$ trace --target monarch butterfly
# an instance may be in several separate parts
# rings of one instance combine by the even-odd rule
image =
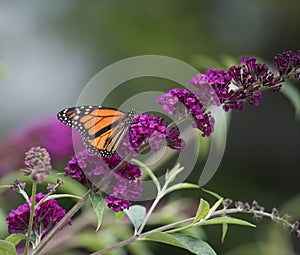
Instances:
[[[100,106],[79,106],[64,109],[57,114],[57,118],[63,123],[68,126],[70,126],[77,130],[82,136],[83,142],[86,148],[92,152],[98,154],[102,157],[108,157],[112,156],[127,132],[134,118],[135,110],[131,110],[127,113],[118,110],[113,108]]]

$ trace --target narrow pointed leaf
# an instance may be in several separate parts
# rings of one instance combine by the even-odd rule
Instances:
[[[210,225],[221,224],[225,223],[227,224],[244,225],[242,226],[256,227],[255,225],[249,222],[239,219],[226,216],[222,216],[224,217],[220,217],[207,220],[203,222],[200,222],[195,225],[199,226]]]
[[[185,249],[189,251],[194,254],[201,255],[216,255],[216,253],[208,243],[204,241],[191,236],[176,233],[172,234],[169,234],[161,232],[156,232],[149,235],[144,240],[148,240],[167,244]]]
[[[222,233],[221,242],[223,243],[225,239],[228,229],[228,224],[227,223],[223,223],[222,226]]]
[[[176,184],[170,187],[166,190],[165,194],[167,194],[176,190],[186,189],[191,188],[199,189],[200,187],[199,185],[188,183],[179,183],[177,184]]]
[[[67,198],[75,198],[80,200],[82,198],[80,197],[75,195],[69,194],[52,194],[54,195],[49,195],[45,200],[45,201],[51,199]]]
[[[102,195],[93,193],[94,194],[90,194],[89,198],[90,198],[91,203],[96,214],[98,222],[97,225],[96,232],[100,229],[102,221],[104,209],[105,207],[104,199]]]
[[[11,243],[16,246],[16,244],[17,246],[19,242],[27,238],[26,237],[24,234],[19,233],[17,234],[12,234],[6,237],[5,241],[7,241]]]
[[[14,244],[11,243],[5,240],[0,240],[0,254],[3,255],[17,255],[17,254]]]
[[[209,203],[201,198],[198,208],[195,218],[193,223],[195,223],[206,217],[209,212],[210,208],[210,207]]]
[[[1,185],[0,188],[10,188],[10,185]]]
[[[146,215],[146,209],[144,206],[138,205],[134,205],[129,208],[130,209],[124,210],[126,214],[129,218],[133,225],[136,231],[139,227],[140,227]]]
[[[35,208],[39,207],[41,204],[51,199],[67,198],[67,197],[71,198],[75,198],[80,200],[81,198],[81,197],[69,194],[52,194],[54,195],[50,195],[43,199],[38,202],[35,206]],[[27,195],[26,192],[25,194]]]

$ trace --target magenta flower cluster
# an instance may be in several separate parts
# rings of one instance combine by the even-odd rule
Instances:
[[[196,127],[203,132],[203,136],[209,136],[213,132],[214,120],[213,118],[203,105],[195,94],[191,92],[186,89],[172,89],[157,99],[157,102],[161,104],[163,109],[170,115],[176,114],[179,119],[185,116],[187,112],[192,116],[195,122],[195,127]]]
[[[163,122],[162,118],[157,116],[146,114],[136,115],[130,127],[130,131],[129,136],[130,144],[133,150],[137,153],[139,148],[147,145],[147,149],[150,150],[157,151],[159,148],[159,144],[166,140],[166,145],[171,148],[178,150],[182,148],[184,144],[183,140],[179,136],[180,134],[178,128],[173,128],[169,130],[168,127],[168,123]]]
[[[93,186],[101,190],[102,194],[104,194],[105,200],[108,206],[117,212],[127,209],[131,205],[130,201],[134,201],[142,195],[142,188],[141,183],[138,179],[141,175],[140,169],[131,163],[127,162],[119,171],[110,171],[120,164],[123,158],[115,154],[108,158],[102,158],[86,150],[78,153],[72,157],[65,169],[65,176],[69,175],[75,180],[88,187],[92,187]]]
[[[57,203],[55,199],[50,199],[41,203],[36,209],[34,213],[33,229],[32,230],[36,237],[42,238],[49,233],[52,228],[64,217],[66,213]],[[17,210],[12,210],[7,217],[6,220],[8,224],[8,232],[11,233],[23,233],[23,234],[27,233],[29,221],[30,213],[30,206],[27,202],[16,209]],[[36,204],[43,199],[46,195],[41,193],[36,194]],[[71,219],[64,225],[71,225]]]
[[[293,51],[288,51],[281,54],[279,54],[274,58],[274,62],[279,74],[282,78],[283,79],[293,77],[296,79],[300,79],[300,50],[299,50],[295,53],[291,52]]]
[[[300,50],[295,53],[288,51],[274,57],[274,64],[278,71],[277,75],[270,71],[268,67],[264,64],[257,63],[255,58],[242,57],[240,66],[231,66],[227,71],[210,68],[203,74],[198,74],[193,78],[189,84],[194,86],[197,90],[192,92],[186,89],[172,89],[156,100],[161,104],[163,109],[169,114],[177,114],[179,119],[185,113],[189,113],[194,119],[197,124],[196,127],[203,132],[203,136],[208,136],[213,132],[214,120],[210,114],[206,109],[208,105],[222,106],[225,111],[234,110],[243,110],[246,101],[251,105],[258,106],[262,97],[262,89],[265,88],[277,93],[280,89],[284,80],[288,78],[293,78],[300,79]]]
[[[232,110],[242,110],[246,101],[251,105],[258,106],[261,99],[262,98],[261,87],[265,87],[269,88],[273,91],[278,91],[280,88],[280,82],[281,80],[271,73],[266,65],[256,63],[256,58],[251,58],[243,57],[241,60],[242,66],[231,66],[227,71],[214,69],[212,68],[208,69],[205,74],[198,74],[191,80],[190,85],[193,85],[201,91],[203,85],[209,85],[215,91],[213,91],[218,99],[218,104],[214,103],[214,105],[222,105],[225,111]]]

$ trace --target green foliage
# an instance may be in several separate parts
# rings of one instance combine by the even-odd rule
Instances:
[[[6,219],[5,221],[7,214],[6,216],[6,211],[4,211],[4,210],[1,206],[0,208],[0,227],[1,225],[0,230],[0,238],[4,238],[7,234],[7,224]]]
[[[144,239],[146,240],[150,240],[152,241],[164,243],[182,248],[187,250],[194,254],[201,255],[216,255],[215,251],[214,251],[208,243],[202,240],[186,235],[174,233],[175,234],[169,234],[161,232],[156,232],[149,235]]]
[[[176,184],[172,186],[167,189],[166,190],[165,194],[167,194],[177,190],[190,189],[199,189],[200,187],[200,186],[195,184],[189,183],[180,183]]]
[[[125,213],[124,211],[120,211],[120,212],[115,213],[115,217],[116,221],[119,221],[124,217]]]
[[[146,209],[144,206],[138,205],[134,205],[129,208],[130,209],[125,210],[125,212],[128,217],[132,223],[135,229],[136,232],[141,225],[145,218],[146,214]]]
[[[98,223],[97,224],[96,232],[100,229],[102,221],[104,209],[105,208],[105,204],[103,196],[101,194],[93,193],[89,195],[90,200],[93,207],[94,211],[96,214]]]
[[[252,227],[256,227],[255,225],[246,221],[239,219],[226,216],[222,216],[224,217],[219,217],[211,219],[209,219],[205,221],[201,222],[196,225],[200,226],[209,225],[221,224],[225,223],[228,224],[232,224],[245,226]]]
[[[24,234],[19,233],[17,234],[12,234],[7,237],[6,238],[5,240],[15,245],[15,246],[18,245],[19,242],[27,238],[26,237]]]
[[[198,222],[202,219],[206,217],[208,215],[210,208],[210,206],[208,202],[201,198],[198,208],[195,218],[193,222],[194,223]]]
[[[2,185],[1,184],[0,189],[3,188],[3,189],[6,188],[10,188],[10,185]]]
[[[17,255],[16,249],[13,243],[10,242],[5,240],[0,240],[0,254],[3,255]]]

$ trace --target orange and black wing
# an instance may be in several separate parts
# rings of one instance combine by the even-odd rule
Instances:
[[[79,131],[83,138],[83,142],[87,149],[95,153],[100,154],[101,157],[110,157],[116,150],[125,135],[126,134],[134,116],[134,111],[130,111],[129,113],[125,113],[113,108],[98,106],[80,106],[78,107],[72,107],[63,110],[57,114],[58,119],[63,123],[74,128]]]

